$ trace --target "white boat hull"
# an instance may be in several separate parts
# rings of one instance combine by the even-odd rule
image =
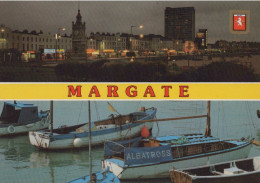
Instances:
[[[146,165],[127,167],[123,166],[122,167],[123,163],[121,160],[121,164],[112,162],[108,159],[102,161],[102,168],[104,169],[109,166],[110,171],[114,173],[118,178],[123,179],[138,179],[161,178],[169,178],[169,170],[173,168],[174,169],[181,169],[193,167],[201,166],[209,164],[212,164],[239,159],[247,158],[251,148],[252,144],[246,146],[236,150],[232,151],[224,152],[217,154],[208,155],[204,156],[181,160],[180,161],[176,160],[172,162],[163,163],[159,164]]]
[[[80,138],[76,137],[76,138],[61,139],[55,140],[51,140],[49,133],[39,131],[37,132],[29,132],[29,135],[30,143],[35,146],[40,148],[47,149],[54,149],[52,150],[59,149],[67,149],[83,147],[87,147],[89,143],[88,138],[89,137],[84,137]],[[131,128],[130,132],[129,128],[115,132],[104,134],[97,135],[93,136],[92,134],[92,140],[91,142],[93,146],[103,144],[104,142],[108,140],[115,141],[123,139],[127,139],[131,136],[132,137],[139,136],[140,132],[144,125],[146,126],[148,130],[151,130],[153,126],[152,122],[149,123],[141,124],[137,126]],[[78,145],[74,143],[77,139],[79,141]]]
[[[4,136],[20,134],[28,133],[30,131],[40,130],[45,129],[49,127],[49,122],[51,122],[47,119],[43,119],[43,120],[38,121],[34,123],[24,124],[17,126],[19,125],[14,125],[10,124],[9,126],[4,127],[0,127],[0,136]]]

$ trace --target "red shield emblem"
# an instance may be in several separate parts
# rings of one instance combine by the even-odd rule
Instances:
[[[246,31],[246,14],[233,14],[233,30],[236,31]]]

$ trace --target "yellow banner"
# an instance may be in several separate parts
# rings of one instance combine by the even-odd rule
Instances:
[[[42,100],[54,99],[61,100],[114,100],[190,100],[217,99],[221,100],[225,99],[242,100],[256,100],[260,99],[260,83],[186,83],[7,83],[7,84],[1,82],[0,87],[1,90],[0,95],[1,100],[15,99],[26,100],[35,100],[33,99]]]

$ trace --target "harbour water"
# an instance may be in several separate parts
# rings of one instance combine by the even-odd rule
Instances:
[[[89,170],[88,149],[72,150],[49,152],[39,150],[31,146],[29,141],[28,136],[18,136],[16,137],[0,138],[0,182],[23,183],[44,183],[48,182],[53,183],[63,183],[80,177],[88,174]],[[260,109],[260,102],[256,101],[213,101],[211,104],[211,119],[212,135],[224,139],[231,139],[252,136],[259,140],[258,128],[260,130],[260,120],[256,114],[256,110]],[[120,114],[125,114],[136,111],[143,106],[147,108],[154,107],[158,109],[157,114],[157,118],[166,118],[206,114],[207,101],[138,101],[112,101],[111,104],[117,109]],[[58,127],[62,125],[73,125],[88,122],[87,101],[74,101],[70,102],[60,101],[54,101],[54,127]],[[194,119],[174,121],[160,122],[154,125],[152,132],[153,136],[157,136],[187,133],[204,133],[206,125],[206,117],[199,119]],[[92,120],[95,120],[107,118],[112,112],[108,110],[106,101],[100,102],[91,102]],[[93,148],[93,171],[99,171],[101,168],[101,160],[103,157],[103,147]],[[29,102],[38,105],[40,110],[48,110],[50,105],[48,101],[31,101]],[[260,156],[260,147],[253,146],[249,156]],[[170,183],[169,179],[166,180],[132,181],[141,183],[148,182],[161,182]],[[0,108],[2,108],[4,102],[0,101]]]

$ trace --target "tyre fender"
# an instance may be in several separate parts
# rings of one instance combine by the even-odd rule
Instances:
[[[8,126],[7,130],[10,134],[15,133],[15,127],[13,125],[9,125],[11,126]]]

